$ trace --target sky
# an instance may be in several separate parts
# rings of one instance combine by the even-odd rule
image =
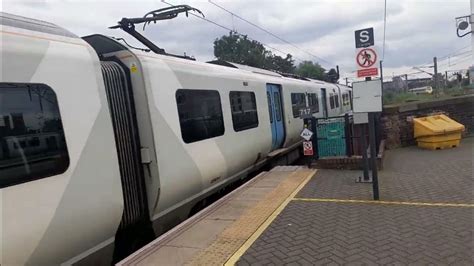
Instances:
[[[318,62],[327,69],[340,65],[341,78],[348,77],[354,80],[356,69],[354,31],[373,26],[375,34],[375,45],[379,58],[383,59],[385,80],[395,75],[409,74],[409,78],[430,77],[414,67],[419,67],[428,72],[432,72],[433,56],[439,57],[439,72],[449,71],[453,73],[458,70],[466,69],[473,64],[471,45],[471,36],[460,38],[456,36],[456,28],[455,17],[470,15],[470,0],[387,0],[385,42],[385,49],[383,49],[384,24],[384,0],[378,0],[251,0],[211,0],[166,0],[172,4],[187,4],[201,10],[207,19],[246,35],[267,45],[267,49],[283,57],[288,53],[292,54],[297,63],[306,60]],[[132,44],[140,46],[132,37],[118,29],[107,29],[123,17],[140,17],[149,11],[170,6],[160,0],[95,0],[1,0],[1,11],[52,22],[80,36],[98,33],[109,36],[124,37]],[[148,26],[143,33],[160,47],[171,53],[191,55],[200,61],[214,60],[213,43],[215,39],[227,34],[229,30],[222,28],[193,16],[187,17],[183,13],[173,20],[163,21]],[[224,11],[212,3],[219,5],[291,43],[286,43]]]

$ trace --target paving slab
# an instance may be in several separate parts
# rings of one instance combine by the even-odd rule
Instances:
[[[300,265],[320,265],[326,263],[334,263],[338,265],[355,264],[361,265],[400,264],[472,265],[474,261],[472,250],[474,250],[472,225],[474,212],[474,208],[436,207],[425,207],[415,206],[326,202],[308,202],[292,201],[238,261],[237,265],[264,265],[273,263],[279,265],[294,262]]]
[[[376,202],[372,201],[372,185],[355,183],[355,178],[361,175],[361,171],[321,170],[307,183],[285,208],[251,243],[247,242],[245,251],[234,256],[233,260],[238,265],[410,265],[474,265],[474,171],[473,166],[474,154],[474,138],[463,139],[459,148],[432,151],[411,147],[387,151],[383,171],[379,172],[380,194],[381,201]]]
[[[314,170],[296,166],[284,167],[276,167],[269,172],[263,173],[176,227],[122,261],[117,265],[222,265],[241,248],[244,244],[290,196],[293,197],[297,190],[317,172]]]

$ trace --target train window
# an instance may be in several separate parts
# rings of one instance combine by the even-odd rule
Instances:
[[[279,92],[274,92],[275,108],[276,115],[276,119],[277,121],[281,121],[282,117],[281,103],[281,99],[280,94]]]
[[[330,108],[333,109],[335,108],[335,104],[334,95],[332,94],[330,94]]]
[[[220,97],[219,92],[212,90],[199,90],[179,89],[176,93],[176,98],[179,117],[182,137],[185,143],[190,143],[223,135],[224,133],[224,124]]]
[[[291,97],[292,107],[293,117],[296,118],[300,116],[300,110],[305,108],[306,106],[306,102],[305,98],[306,98],[304,93],[291,93]]]
[[[269,111],[270,123],[273,123],[273,115],[271,101],[271,97],[269,92],[267,92],[267,96],[268,106]]]
[[[319,112],[319,106],[318,95],[315,93],[309,93],[308,96],[308,104],[311,109],[312,114],[313,113],[315,113]]]
[[[343,101],[343,105],[346,106],[350,105],[350,101],[349,96],[348,94],[344,94],[342,95]]]
[[[249,92],[231,91],[229,95],[230,99],[233,125],[235,131],[240,131],[248,129],[258,127],[258,117],[257,113],[255,93],[253,92]]]
[[[336,97],[334,99],[336,108],[337,107],[339,107],[339,95],[337,94],[336,93],[334,97]]]
[[[0,83],[0,188],[64,173],[69,165],[69,158],[60,114],[56,95],[48,85],[40,84]]]

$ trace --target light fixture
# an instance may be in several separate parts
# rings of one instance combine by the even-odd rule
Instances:
[[[466,30],[469,26],[469,22],[470,16],[463,16],[461,17],[457,17],[456,20],[456,24],[457,30],[456,32],[458,37],[463,37],[469,34],[470,33],[472,33],[472,31],[469,31],[461,35],[460,32]]]

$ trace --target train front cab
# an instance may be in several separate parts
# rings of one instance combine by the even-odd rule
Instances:
[[[2,250],[0,257],[0,265],[56,265],[67,262],[71,263],[100,250],[112,254],[114,237],[122,217],[123,207],[122,189],[112,126],[98,58],[94,50],[84,41],[67,31],[49,23],[0,13],[2,73],[0,83],[0,178],[0,238]]]

